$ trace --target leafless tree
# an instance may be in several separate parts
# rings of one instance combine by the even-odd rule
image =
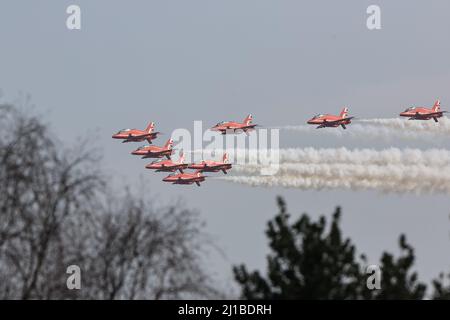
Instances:
[[[7,299],[144,299],[199,298],[216,296],[217,292],[213,288],[203,260],[208,249],[206,236],[203,232],[201,220],[196,212],[185,209],[181,202],[165,206],[155,207],[151,202],[134,195],[129,191],[119,195],[105,192],[105,177],[101,175],[97,161],[85,147],[81,146],[72,149],[62,148],[39,117],[29,115],[9,105],[0,105],[0,112],[0,246],[0,298]],[[66,283],[67,277],[66,268],[73,264],[81,267],[81,290],[68,290]]]

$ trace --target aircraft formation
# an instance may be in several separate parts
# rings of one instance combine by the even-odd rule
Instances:
[[[123,143],[148,141],[148,145],[142,146],[131,152],[131,154],[141,156],[142,159],[153,158],[159,159],[146,165],[145,169],[155,170],[155,172],[172,172],[161,181],[176,184],[191,185],[195,183],[198,187],[207,178],[202,174],[205,172],[218,172],[222,171],[225,175],[232,168],[232,164],[228,162],[228,158],[225,152],[222,161],[202,160],[201,162],[189,164],[184,162],[184,153],[180,152],[178,161],[174,161],[171,157],[173,153],[173,140],[169,139],[163,146],[156,146],[152,145],[152,140],[156,139],[161,132],[154,131],[155,125],[151,121],[144,130],[132,129],[122,129],[112,136],[113,139],[120,139]],[[316,125],[317,129],[329,127],[346,129],[354,117],[348,117],[349,109],[345,106],[339,115],[319,114],[307,121],[307,124]],[[436,122],[447,112],[440,109],[440,101],[438,99],[431,108],[423,107],[409,107],[398,115],[409,119],[408,120],[433,120]],[[248,115],[243,122],[229,121],[219,122],[209,130],[220,132],[223,135],[231,133],[246,133],[247,135],[259,125],[252,123],[252,115]],[[188,169],[195,170],[192,172],[184,172]]]
[[[144,130],[134,129],[122,129],[112,136],[112,138],[122,140],[123,143],[148,141],[148,145],[142,146],[131,152],[131,154],[141,156],[142,159],[153,158],[159,159],[147,164],[144,168],[154,170],[157,172],[172,172],[168,176],[161,180],[175,184],[191,185],[195,183],[198,187],[206,178],[202,172],[217,172],[221,171],[225,174],[233,167],[228,161],[228,155],[224,153],[222,161],[203,160],[198,163],[194,163],[190,164],[184,163],[184,153],[180,152],[178,161],[173,161],[171,157],[174,150],[172,149],[173,143],[172,139],[167,140],[164,146],[153,146],[151,141],[155,139],[162,133],[154,131],[155,125],[151,121]],[[247,134],[254,129],[257,125],[252,123],[252,115],[248,115],[242,123],[233,121],[228,121],[220,122],[209,130],[219,131],[222,135],[230,133],[241,133],[243,132]],[[185,172],[186,169],[191,169],[195,172]]]

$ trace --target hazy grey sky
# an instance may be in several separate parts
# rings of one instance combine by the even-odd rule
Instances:
[[[188,206],[200,210],[209,231],[225,251],[226,257],[211,257],[210,264],[222,281],[231,280],[231,264],[244,262],[251,267],[264,267],[267,247],[264,231],[267,220],[276,213],[275,195],[284,195],[295,218],[301,212],[330,215],[336,205],[342,205],[344,231],[356,241],[358,249],[369,254],[370,263],[376,263],[383,248],[397,252],[397,237],[403,231],[417,250],[419,275],[428,280],[450,266],[449,196],[383,195],[375,192],[311,191],[253,188],[210,179],[202,187],[174,186],[160,182],[164,175],[144,170],[145,161],[128,154],[136,146],[111,140],[111,134],[124,127],[144,128],[148,121],[156,121],[157,129],[166,133],[158,142],[163,142],[174,128],[192,128],[193,120],[203,120],[206,126],[228,119],[242,120],[247,113],[253,113],[255,122],[270,126],[304,123],[310,116],[320,112],[338,112],[343,105],[349,106],[351,113],[361,117],[392,117],[409,105],[431,105],[438,96],[444,109],[450,109],[450,41],[450,2],[446,0],[422,1],[326,1],[270,0],[88,1],[33,1],[3,0],[0,5],[0,85],[6,100],[14,100],[20,90],[31,95],[38,112],[45,115],[62,142],[73,143],[78,136],[93,135],[104,152],[105,171],[114,176],[115,187],[120,188],[124,181],[133,185],[141,178],[146,184],[144,192],[165,202],[182,196]],[[319,132],[310,135],[292,132],[280,132],[281,146],[308,146],[387,147],[392,145],[426,148],[426,144],[413,141],[383,141],[337,138]],[[66,27],[66,7],[71,4],[81,5],[82,30],[70,32]],[[366,7],[377,3],[381,8],[382,30],[370,32],[366,27]]]

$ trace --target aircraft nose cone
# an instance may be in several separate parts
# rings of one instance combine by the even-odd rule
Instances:
[[[166,178],[161,179],[166,182],[170,182],[171,180],[171,178],[170,177],[166,177]]]
[[[139,151],[137,150],[135,150],[130,153],[133,155],[139,155]]]

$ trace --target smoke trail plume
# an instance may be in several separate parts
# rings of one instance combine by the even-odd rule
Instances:
[[[406,120],[397,118],[383,119],[364,119],[358,120],[363,123],[374,125],[380,125],[388,128],[400,130],[404,130],[420,132],[427,132],[437,134],[450,134],[450,119],[444,117],[440,118],[438,123],[431,120],[427,121],[423,120]]]
[[[319,176],[283,175],[276,175],[274,176],[238,176],[222,177],[218,178],[228,181],[258,187],[280,187],[295,188],[305,190],[340,189],[359,190],[377,190],[387,193],[407,193],[422,194],[439,193],[450,194],[450,179],[447,174],[445,177],[416,177],[416,179],[404,177],[401,179],[380,179],[372,177],[368,178],[364,178],[353,176],[347,176],[341,179],[333,178],[327,178]]]
[[[370,149],[350,150],[345,148],[335,149],[319,149],[308,148],[304,149],[280,149],[280,162],[277,174],[270,176],[260,176],[261,169],[266,169],[264,165],[251,164],[234,166],[233,171],[248,176],[233,176],[220,178],[233,182],[256,186],[274,187],[278,186],[302,189],[326,189],[339,188],[355,190],[375,190],[400,193],[406,192],[418,194],[429,193],[443,193],[450,194],[450,152],[442,149],[435,149],[423,151],[416,149],[407,149],[403,150],[394,148],[378,151]]]
[[[332,148],[317,148],[308,147],[304,148],[264,149],[231,149],[219,150],[213,149],[195,150],[191,152],[201,154],[203,159],[213,159],[220,160],[220,157],[226,152],[231,163],[243,165],[262,165],[269,164],[266,160],[271,153],[272,155],[271,159],[280,163],[305,163],[309,164],[318,163],[327,163],[368,164],[385,165],[392,164],[415,165],[423,164],[429,166],[450,166],[450,150],[436,148],[425,150],[410,148],[403,149],[395,148],[389,148],[382,150],[378,150],[367,148],[362,149]]]
[[[370,164],[383,165],[395,164],[408,165],[418,165],[420,164],[430,166],[450,166],[450,151],[445,149],[431,149],[425,150],[406,148],[408,149],[390,148],[382,150],[366,149],[357,149],[351,150],[344,147],[340,148],[324,148],[320,149],[312,148],[291,148],[279,150],[280,160],[281,163],[289,162],[296,163],[331,163],[362,164],[366,165]]]

